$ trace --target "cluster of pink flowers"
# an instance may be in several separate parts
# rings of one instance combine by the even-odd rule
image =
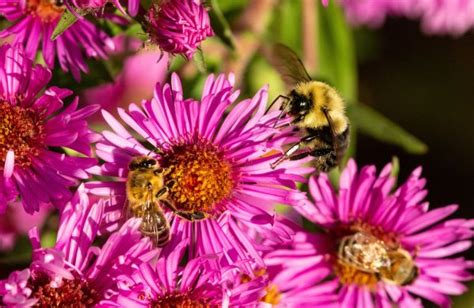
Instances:
[[[458,255],[471,247],[474,234],[474,219],[444,219],[457,210],[457,204],[429,210],[421,170],[417,168],[403,184],[395,190],[391,164],[377,174],[374,165],[359,169],[352,159],[343,171],[337,189],[332,186],[326,174],[313,175],[314,169],[306,164],[310,158],[284,162],[275,167],[271,166],[285,145],[298,139],[291,127],[275,128],[275,122],[290,124],[290,117],[281,118],[280,111],[267,111],[268,87],[262,87],[252,98],[240,99],[233,75],[208,75],[199,99],[186,98],[179,76],[173,73],[169,83],[157,82],[152,98],[118,108],[114,114],[91,103],[82,108],[71,90],[49,85],[56,56],[62,69],[79,79],[81,71],[88,72],[83,56],[103,58],[121,44],[96,28],[87,18],[81,18],[54,41],[50,36],[64,10],[91,9],[100,16],[107,1],[0,0],[0,11],[12,24],[0,34],[11,42],[0,47],[0,227],[0,250],[11,249],[17,234],[27,233],[32,247],[32,256],[30,264],[0,281],[0,305],[10,307],[269,307],[273,306],[294,307],[419,307],[424,299],[444,307],[450,305],[450,296],[464,293],[473,263]],[[148,17],[152,40],[166,52],[191,58],[200,42],[213,34],[205,7],[197,0],[176,1],[166,0],[150,9]],[[128,186],[131,160],[142,156],[159,163],[174,184],[167,187],[173,206],[156,201],[169,225],[169,242],[160,247],[142,228],[146,214],[131,216]],[[366,262],[375,248],[398,256],[390,259],[396,272],[386,273],[365,271],[350,262],[350,249],[362,249],[357,262]],[[51,248],[41,244],[40,228],[52,207],[59,212],[59,223],[55,244]],[[309,232],[276,211],[276,205],[285,205],[321,228],[321,232]],[[141,9],[139,1],[130,0],[124,3],[114,0],[113,4],[125,14],[136,16]],[[88,127],[91,117],[100,114],[110,128],[96,134]],[[41,42],[45,66],[34,63]],[[98,88],[88,94],[90,100],[101,95],[107,88]],[[38,215],[25,224],[25,215]],[[299,188],[306,184],[309,188],[309,195]],[[118,76],[119,82],[127,82],[123,76]]]
[[[430,34],[447,34],[457,36],[465,33],[474,27],[474,2],[467,0],[424,0],[420,1],[400,0],[340,0],[349,21],[354,24],[364,24],[373,27],[380,26],[388,16],[399,16],[421,20],[421,26],[424,32]]]

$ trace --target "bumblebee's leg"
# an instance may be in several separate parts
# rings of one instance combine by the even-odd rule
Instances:
[[[290,156],[289,157],[290,160],[298,160],[306,157],[310,155],[315,157],[319,157],[324,156],[332,152],[332,149],[317,149],[319,150],[310,151],[297,154]]]
[[[334,150],[330,148],[323,148],[325,149],[320,149],[308,152],[310,153],[308,154],[315,157],[319,157],[324,156],[330,154],[334,152]]]
[[[288,159],[295,160],[303,158],[309,155],[310,155],[310,151],[308,152],[303,153],[294,155],[303,145],[303,144],[311,141],[318,137],[319,136],[313,135],[309,135],[304,137],[299,142],[291,147],[286,151],[284,155],[283,155],[276,161],[271,164],[271,168],[273,169],[282,162]],[[297,157],[298,155],[302,155],[301,157],[293,159],[290,157]]]

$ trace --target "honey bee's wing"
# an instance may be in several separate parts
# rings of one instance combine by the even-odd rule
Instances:
[[[308,82],[312,80],[305,68],[302,62],[295,52],[285,45],[280,43],[276,43],[269,47],[263,48],[263,52],[266,57],[269,61],[272,66],[279,72],[283,80],[288,87],[293,88],[299,83],[304,82]]]
[[[152,239],[153,243],[159,243],[159,225],[158,227],[159,220],[155,212],[156,208],[155,207],[156,200],[151,193],[149,193],[144,203],[142,208],[143,212],[142,217],[142,222],[140,228],[142,232]]]

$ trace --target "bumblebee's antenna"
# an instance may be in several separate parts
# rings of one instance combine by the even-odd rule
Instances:
[[[281,106],[280,109],[281,111],[274,123],[273,128],[275,128],[279,120],[283,117],[284,113],[284,108],[285,110],[286,105],[290,99],[289,97],[283,95],[279,95],[270,105],[265,113],[269,113],[268,112],[274,104],[277,101],[281,98],[284,98],[285,100]]]
[[[265,114],[267,114],[271,108],[280,98],[284,98],[285,100],[289,100],[290,98],[284,95],[278,95],[272,102],[269,106],[265,112]]]

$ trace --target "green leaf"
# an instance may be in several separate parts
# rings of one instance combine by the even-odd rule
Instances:
[[[275,13],[271,27],[269,27],[270,32],[269,35],[272,40],[276,42],[281,42],[288,46],[299,54],[301,54],[302,39],[301,36],[301,22],[298,21],[301,19],[301,1],[287,0],[281,2],[278,6]]]
[[[211,21],[212,27],[217,36],[229,47],[234,51],[236,47],[235,39],[233,35],[230,27],[227,21],[220,8],[217,0],[210,0],[209,2],[211,9],[209,13]]]
[[[207,67],[203,53],[201,49],[202,48],[198,48],[195,53],[193,57],[193,60],[196,65],[198,69],[202,74],[206,74],[207,72]]]
[[[69,10],[67,8],[63,13],[61,17],[52,34],[51,39],[54,40],[65,31],[79,20],[80,19]],[[76,13],[82,16],[85,16],[88,12],[89,11],[83,10],[77,10]]]
[[[351,120],[361,132],[378,140],[388,143],[400,146],[408,152],[414,154],[424,154],[428,150],[427,145],[405,130],[398,125],[387,118],[383,115],[366,105],[360,104],[353,104],[348,106],[347,112]]]
[[[357,99],[357,72],[356,53],[352,30],[346,21],[342,8],[334,1],[330,1],[327,9],[320,4],[318,4],[319,45],[318,43],[319,52],[320,77],[328,81],[350,102],[355,102]]]

